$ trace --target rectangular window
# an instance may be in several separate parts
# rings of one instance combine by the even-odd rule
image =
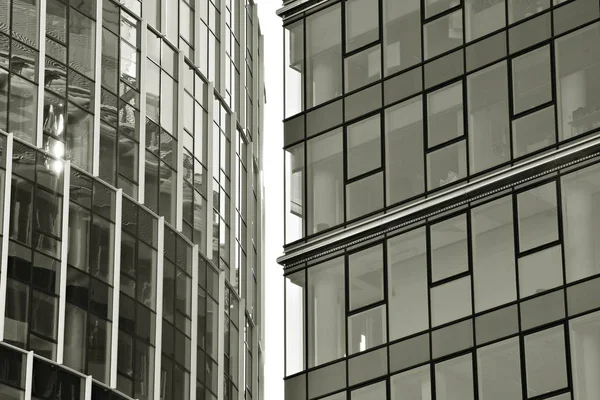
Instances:
[[[528,397],[532,397],[541,395],[567,387],[567,373],[564,329],[561,325],[549,329],[526,336],[524,341],[525,349],[525,363],[527,382],[527,393]]]
[[[348,255],[349,292],[349,311],[370,305],[384,299],[383,287],[383,244],[378,245]]]
[[[517,114],[552,100],[551,74],[550,65],[550,47],[547,45],[543,47],[526,53],[512,60],[513,94],[513,113]]]
[[[304,356],[305,350],[305,339],[304,337],[305,327],[304,323],[305,319],[305,301],[306,285],[305,270],[286,276],[285,285],[285,312],[286,324],[285,328],[286,338],[286,376],[292,375],[305,369]]]
[[[346,52],[350,52],[375,41],[379,39],[379,0],[345,0],[345,9],[346,13],[345,17],[346,27]]]

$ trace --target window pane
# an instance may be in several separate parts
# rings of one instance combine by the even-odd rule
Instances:
[[[479,312],[512,301],[516,299],[516,276],[514,256],[514,240],[512,196],[507,196],[471,210],[473,262],[473,274],[475,305],[475,311]]]
[[[424,165],[423,144],[422,101],[418,98],[387,109],[385,116],[385,130],[386,168],[386,182],[387,204],[393,204],[420,194],[424,192]]]
[[[446,52],[456,47],[460,46],[463,42],[463,32],[462,11],[459,10],[428,23],[424,26],[425,42],[425,59],[429,59]]]
[[[463,95],[463,90],[462,82],[460,82],[434,92],[427,95],[428,131],[428,147],[433,147],[452,139],[464,135]]]
[[[466,147],[464,140],[435,151],[427,155],[428,173],[428,188],[432,189],[443,186],[462,178],[466,177],[467,173]]]
[[[420,0],[406,0],[402,1],[392,0],[384,0],[384,13],[383,11],[384,25],[383,31],[384,39],[384,68],[386,75],[390,75],[394,73],[421,62],[421,25],[420,4]]]
[[[458,399],[465,400],[474,399],[472,356],[470,354],[459,357],[435,365],[436,393],[436,398],[442,400]]]
[[[600,47],[591,45],[600,41],[600,24],[594,24],[556,40],[556,81],[557,89],[559,130],[561,141],[600,126],[600,113],[594,112],[600,105],[600,81],[594,78],[600,75]]]
[[[308,268],[308,325],[309,367],[316,366],[341,357],[345,354],[345,298],[344,259],[340,257]]]
[[[502,62],[469,76],[467,81],[469,113],[469,144],[471,173],[479,172],[510,160],[509,113],[507,71],[507,62]]]
[[[551,76],[550,67],[550,49],[548,45],[541,48],[527,53],[512,60],[513,86],[513,101],[514,115],[536,106],[552,100]]]
[[[597,194],[600,190],[600,165],[595,165],[567,175],[562,178],[561,187],[564,243],[565,247],[565,263],[567,283],[600,273],[600,248],[596,245],[599,234],[600,224],[596,223],[597,210],[600,205],[600,199]]]
[[[435,287],[431,289],[431,320],[434,327],[466,316],[472,314],[471,295],[471,277],[464,277]]]
[[[388,292],[390,341],[424,330],[428,328],[428,293],[427,270],[426,237],[425,227],[388,239],[387,244]]]
[[[70,67],[85,75],[90,78],[94,78],[95,58],[95,22],[78,12],[73,8],[69,8],[69,63]]]
[[[303,237],[304,231],[304,143],[285,150],[285,167],[286,171],[285,190],[286,207],[285,222],[286,230],[285,235],[286,243],[290,243]]]
[[[303,83],[304,59],[303,55],[304,47],[304,31],[303,22],[301,21],[284,27],[285,39],[285,116],[288,117],[296,114],[304,109]]]
[[[346,0],[345,8],[346,12],[346,52],[350,52],[354,50],[379,39],[379,0]]]
[[[528,397],[540,395],[556,390],[561,389],[567,386],[566,356],[565,351],[564,330],[562,325],[535,333],[525,337],[525,361],[527,381],[527,391]]]
[[[508,0],[509,8],[509,23],[517,22],[521,19],[525,18],[549,8],[550,4],[550,0],[539,0],[535,3],[527,0]]]
[[[468,253],[467,230],[467,224],[466,213],[459,216],[434,224],[430,228],[432,282],[434,282],[464,272],[468,270]]]
[[[560,286],[563,282],[562,259],[561,246],[555,246],[519,259],[519,294],[521,298],[546,291],[555,287]]]
[[[430,366],[425,366],[401,373],[391,377],[390,382],[392,400],[431,400],[431,389]]]
[[[467,41],[473,40],[488,34],[505,26],[506,22],[505,13],[505,0],[497,0],[486,2],[482,2],[475,0],[466,0],[465,5],[465,22],[467,34]]]
[[[540,149],[548,147],[556,142],[555,117],[554,106],[550,106],[534,113],[522,117],[513,122],[513,149],[515,157],[520,157]]]
[[[345,92],[349,92],[355,90],[368,84],[376,81],[381,78],[381,47],[378,45],[369,48],[356,54],[346,58],[344,63],[345,67]]]
[[[351,400],[386,400],[386,382],[384,381],[371,385],[367,386],[363,388],[357,389],[351,392]]]
[[[305,279],[305,270],[286,276],[286,285],[285,289],[286,297],[286,306],[285,310],[286,326],[285,330],[286,338],[286,375],[291,375],[305,369],[304,358],[304,336],[305,328],[304,324],[305,316],[304,308],[306,284]]]
[[[360,313],[353,315],[348,318],[348,342],[349,354],[353,354],[359,352],[378,346],[386,342],[386,306],[380,306]]]
[[[521,193],[517,195],[518,205],[519,227],[519,250],[522,252],[553,241],[558,239],[557,214],[556,183],[552,182]]]
[[[349,179],[380,167],[381,163],[381,119],[379,114],[358,122],[347,127],[347,178]]]
[[[600,355],[600,313],[594,313],[570,321],[570,333],[571,359],[573,375],[574,397],[575,400],[583,400],[589,398],[594,398],[600,391],[600,382],[597,378],[598,374],[598,359]]]
[[[341,95],[341,70],[342,66],[341,47],[341,17],[340,4],[336,4],[306,18],[306,31],[307,73],[306,77],[307,107],[310,108]]]
[[[308,234],[313,234],[325,229],[338,225],[343,221],[343,159],[342,130],[337,130],[307,141],[307,174],[308,182],[307,186],[308,208]]]
[[[349,290],[349,311],[383,300],[384,296],[383,291],[383,245],[379,244],[348,256]]]
[[[346,212],[348,221],[360,217],[377,210],[383,208],[383,174],[382,172],[366,177],[347,185],[347,191],[346,202],[347,208]]]
[[[479,388],[479,400],[493,400],[520,399],[522,390],[521,385],[520,356],[519,341],[517,337],[481,348],[477,352],[477,361]]]

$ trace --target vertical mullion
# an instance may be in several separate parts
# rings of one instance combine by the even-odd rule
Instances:
[[[225,277],[225,271],[221,270],[219,274],[218,310],[218,327],[217,364],[218,362],[217,371],[217,391],[218,399],[224,399],[223,386],[224,380],[224,314],[225,312],[224,307]]]
[[[4,184],[3,217],[1,249],[0,272],[0,341],[4,341],[4,332],[6,305],[7,280],[8,268],[9,231],[10,226],[11,206],[12,172],[13,133],[8,133],[6,145],[6,164]]]
[[[237,377],[238,396],[237,400],[245,400],[245,385],[244,381],[245,377],[245,373],[244,366],[245,368],[244,358],[243,354],[245,354],[244,335],[246,300],[245,298],[241,298],[239,302],[238,313],[238,379]]]
[[[138,201],[143,204],[145,200],[145,159],[146,137],[146,82],[146,74],[141,71],[146,71],[147,55],[147,21],[143,20],[140,25],[141,34],[140,55],[140,69],[139,78],[140,100],[139,111],[139,126],[138,171]]]
[[[230,186],[230,194],[231,198],[229,211],[230,215],[230,226],[229,237],[230,247],[229,251],[230,267],[230,273],[229,282],[231,283],[235,282],[235,268],[231,268],[231,265],[237,265],[239,271],[239,259],[236,259],[235,254],[235,250],[237,247],[236,233],[238,232],[239,224],[239,218],[236,209],[238,196],[240,195],[238,175],[236,165],[239,165],[237,154],[239,147],[239,141],[243,139],[237,136],[236,113],[232,113],[230,120],[230,134],[232,144],[230,147],[230,182],[232,183]],[[239,281],[236,288],[237,290],[239,287]]]
[[[243,280],[244,298],[251,291],[252,265],[256,260],[254,260],[253,244],[252,239],[253,233],[252,222],[256,223],[255,219],[253,203],[254,199],[253,188],[253,171],[255,167],[254,160],[254,147],[248,144],[247,148],[247,186],[249,189],[246,194],[247,218],[246,253],[246,268],[243,273],[244,281]]]
[[[33,374],[33,370],[34,352],[30,351],[26,353],[25,381],[25,387],[24,400],[31,400],[32,398]]]
[[[39,44],[38,63],[38,67],[37,108],[36,131],[35,143],[36,147],[41,148],[43,144],[43,128],[44,112],[45,68],[44,69],[45,62],[46,44],[45,40],[46,14],[46,0],[38,0],[39,22],[39,33],[38,40]]]
[[[100,128],[101,124],[100,120],[101,108],[101,82],[102,60],[102,52],[103,14],[103,3],[99,1],[96,2],[95,47],[95,53],[94,88],[94,106],[93,125],[92,166],[92,173],[95,177],[99,175],[100,157]]]
[[[213,202],[214,204],[213,193],[214,180],[213,177],[213,157],[218,155],[213,154],[213,136],[214,124],[213,120],[214,106],[214,82],[209,82],[207,86],[207,112],[206,149],[207,147],[206,156],[207,154],[206,161],[207,176],[206,183],[206,233],[205,237],[206,243],[206,252],[205,254],[208,259],[212,260],[212,248],[213,247],[212,238]],[[217,265],[219,260],[213,260]]]
[[[190,346],[191,350],[190,359],[190,377],[189,382],[190,386],[189,391],[190,395],[190,399],[197,399],[196,389],[197,391],[197,357],[198,339],[197,335],[198,329],[198,306],[199,264],[199,248],[198,244],[195,244],[192,249],[192,271],[191,310],[191,342]]]
[[[220,3],[220,25],[219,40],[220,44],[219,49],[219,61],[220,65],[219,70],[219,84],[217,89],[224,99],[226,98],[225,93],[226,93],[225,74],[225,63],[228,62],[227,59],[225,47],[226,26],[226,4],[225,0],[215,0]],[[217,79],[216,74],[214,79]]]
[[[164,217],[161,216],[158,221],[157,263],[156,284],[156,313],[155,334],[155,338],[154,385],[154,400],[161,400],[161,380],[157,378],[161,376],[162,342],[163,308],[163,287],[164,253]]]
[[[119,325],[120,284],[120,278],[121,238],[122,212],[122,189],[117,189],[115,199],[115,222],[114,247],[113,270],[113,297],[112,302],[113,306],[112,315],[112,323],[111,359],[111,369],[109,381],[109,386],[113,389],[117,387],[117,372]]]
[[[239,1],[240,23],[239,31],[240,51],[240,65],[238,66],[240,70],[240,84],[238,90],[240,101],[240,106],[238,111],[239,115],[239,122],[243,129],[247,130],[246,121],[246,108],[242,105],[245,104],[247,71],[246,64],[246,49],[247,45],[246,24],[246,12],[244,0],[232,0],[235,1]]]
[[[200,66],[202,59],[202,55],[200,50],[202,46],[200,45],[202,39],[200,33],[200,24],[204,23],[200,19],[201,10],[204,2],[204,6],[206,9],[206,5],[203,0],[190,0],[190,4],[193,3],[194,5],[194,66]]]
[[[184,69],[188,67],[185,63],[183,52],[179,51],[178,54],[178,67],[177,98],[178,109],[177,112],[177,162],[176,185],[176,213],[175,220],[173,224],[178,231],[182,232],[183,222],[183,176],[184,132],[183,128],[184,124]]]
[[[58,322],[57,345],[57,364],[63,364],[65,332],[65,316],[67,280],[68,243],[69,218],[70,172],[70,161],[64,162],[63,177],[62,231],[61,240],[61,252],[59,286],[59,299]]]

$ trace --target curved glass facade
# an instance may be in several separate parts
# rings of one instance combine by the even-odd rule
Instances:
[[[7,0],[0,4],[0,312],[0,397],[10,399],[137,400],[224,400],[261,399],[262,352],[263,206],[262,178],[263,44],[257,16],[257,7],[251,0],[38,0]]]
[[[597,295],[600,279],[596,241],[597,195],[600,191],[600,103],[595,86],[600,79],[600,7],[596,1],[441,0],[405,1],[383,0],[291,1],[278,11],[284,22],[285,116],[285,248],[281,258],[285,277],[285,399],[290,400],[495,400],[518,399],[587,400],[598,396],[600,301]]]

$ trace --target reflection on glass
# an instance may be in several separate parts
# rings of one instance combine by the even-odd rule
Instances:
[[[424,26],[425,44],[425,59],[429,59],[439,55],[459,46],[463,43],[463,30],[462,9],[428,23]]]
[[[421,62],[421,29],[420,0],[407,0],[403,1],[391,0],[384,0],[384,10],[383,15],[384,21],[383,34],[384,48],[384,71],[387,76]]]

